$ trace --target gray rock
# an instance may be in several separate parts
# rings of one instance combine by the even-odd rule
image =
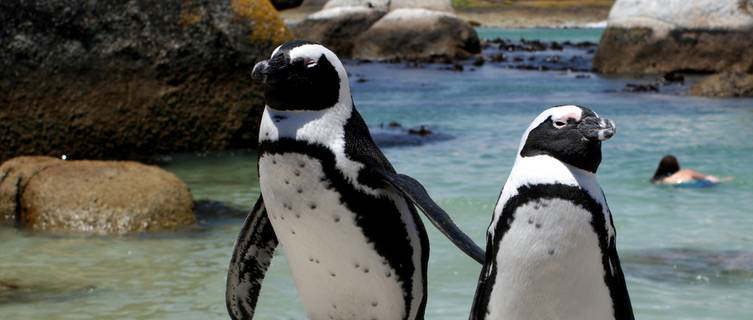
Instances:
[[[473,27],[465,21],[450,13],[421,9],[398,9],[388,13],[357,38],[355,42],[354,57],[362,59],[381,60],[400,58],[407,59],[422,59],[434,57],[464,58],[474,54],[480,53],[480,41]]]
[[[172,152],[210,150],[255,146],[263,100],[259,88],[252,83],[248,74],[256,60],[267,56],[276,45],[292,37],[268,0],[201,1],[197,0],[132,1],[44,0],[2,0],[0,4],[0,146],[0,161],[22,154],[68,155],[74,158],[128,158]]]
[[[326,46],[342,58],[347,58],[352,56],[354,44],[354,39],[366,30],[379,19],[386,14],[387,11],[377,10],[361,6],[346,6],[344,7],[334,7],[322,10],[310,15],[305,19],[291,28],[297,38],[313,41],[322,44]]]
[[[724,71],[753,71],[753,55],[749,54],[753,49],[753,6],[753,0],[700,0],[696,1],[676,0],[617,0],[609,14],[608,26],[604,33],[598,50],[594,59],[594,69],[603,73],[642,74],[659,74],[682,70],[689,71],[715,72]]]

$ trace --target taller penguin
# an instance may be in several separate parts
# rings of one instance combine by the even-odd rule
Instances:
[[[321,45],[303,41],[291,41],[275,49],[268,61],[259,62],[253,69],[252,77],[264,86],[266,105],[261,122],[258,167],[261,195],[241,230],[229,268],[225,302],[233,319],[252,319],[264,276],[279,240],[284,249],[306,314],[310,320],[404,320],[423,319],[427,293],[427,266],[429,247],[426,232],[413,204],[418,206],[441,231],[470,256],[482,263],[483,251],[455,226],[447,214],[431,200],[422,186],[412,178],[397,173],[372,140],[366,124],[354,107],[346,70],[335,54]]]
[[[634,319],[633,313],[615,243],[615,231],[610,210],[595,175],[602,158],[601,142],[613,136],[615,128],[612,121],[603,119],[587,108],[569,105],[547,109],[535,119],[522,137],[515,163],[499,197],[487,235],[486,261],[481,273],[471,313],[470,320],[523,320],[566,319],[579,320]]]

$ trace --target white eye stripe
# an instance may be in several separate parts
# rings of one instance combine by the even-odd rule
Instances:
[[[279,46],[275,48],[270,56],[271,57],[275,56],[280,49],[281,49],[282,45]]]

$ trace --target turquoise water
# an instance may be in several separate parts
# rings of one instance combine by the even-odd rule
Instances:
[[[598,43],[605,28],[583,28],[561,29],[523,28],[525,29],[508,29],[488,27],[475,28],[479,36],[483,39],[506,38],[512,40],[518,40],[522,38],[529,40],[535,39],[543,41],[553,41],[562,42],[566,41],[575,42],[589,41]]]
[[[564,72],[534,72],[505,69],[489,63],[475,70],[458,73],[440,70],[435,65],[411,70],[399,65],[365,64],[348,66],[352,79],[365,78],[367,82],[352,82],[355,103],[371,127],[394,120],[406,126],[428,125],[432,130],[455,136],[452,140],[411,147],[391,148],[383,150],[397,170],[421,180],[432,195],[478,243],[483,243],[494,202],[512,165],[521,134],[538,112],[552,105],[574,103],[587,106],[617,123],[617,135],[603,145],[604,159],[598,174],[613,213],[618,233],[618,244],[637,319],[753,319],[753,125],[753,99],[707,99],[680,95],[620,93],[627,80],[592,76],[583,80]],[[24,287],[23,292],[7,295],[0,292],[0,319],[226,319],[224,304],[225,275],[234,240],[242,222],[240,218],[205,219],[198,227],[183,232],[116,238],[53,237],[0,227],[0,281],[10,279]],[[259,194],[254,151],[204,155],[176,155],[166,168],[187,181],[196,199],[218,200],[248,209]],[[427,320],[467,319],[480,267],[461,254],[428,223],[431,243]],[[277,255],[267,276],[256,319],[305,319],[283,255]],[[683,166],[720,176],[734,176],[733,180],[713,188],[693,189],[652,186],[648,181],[659,159],[668,152],[677,156]],[[555,38],[569,29],[542,31]]]

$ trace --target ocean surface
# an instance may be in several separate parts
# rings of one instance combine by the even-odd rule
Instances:
[[[439,204],[452,214],[456,222],[482,246],[496,199],[514,161],[521,134],[535,116],[548,107],[563,104],[581,104],[616,122],[617,135],[603,144],[603,160],[598,175],[612,211],[617,230],[617,243],[637,319],[753,319],[753,114],[753,99],[707,99],[672,93],[635,94],[621,92],[626,83],[635,79],[605,78],[595,74],[584,77],[568,72],[546,72],[513,70],[488,63],[471,71],[453,72],[432,64],[413,69],[400,64],[348,64],[356,106],[371,127],[395,121],[406,127],[425,126],[452,139],[417,146],[391,147],[383,150],[398,171],[419,179]],[[226,319],[224,296],[226,269],[242,219],[238,216],[203,217],[199,226],[186,231],[122,237],[69,237],[44,235],[11,228],[0,228],[0,280],[20,284],[11,294],[0,292],[0,319]],[[240,151],[197,155],[169,155],[172,160],[164,167],[188,182],[195,199],[222,201],[247,211],[259,195],[254,151]],[[481,266],[459,253],[431,224],[426,223],[430,234],[429,295],[426,318],[432,320],[467,319]],[[257,311],[257,319],[305,319],[284,255],[280,249],[267,275]],[[683,167],[733,179],[713,188],[683,188],[654,186],[648,182],[661,156],[674,153]],[[536,38],[548,41],[597,41],[601,29],[560,29],[502,30],[479,30],[484,37]]]

